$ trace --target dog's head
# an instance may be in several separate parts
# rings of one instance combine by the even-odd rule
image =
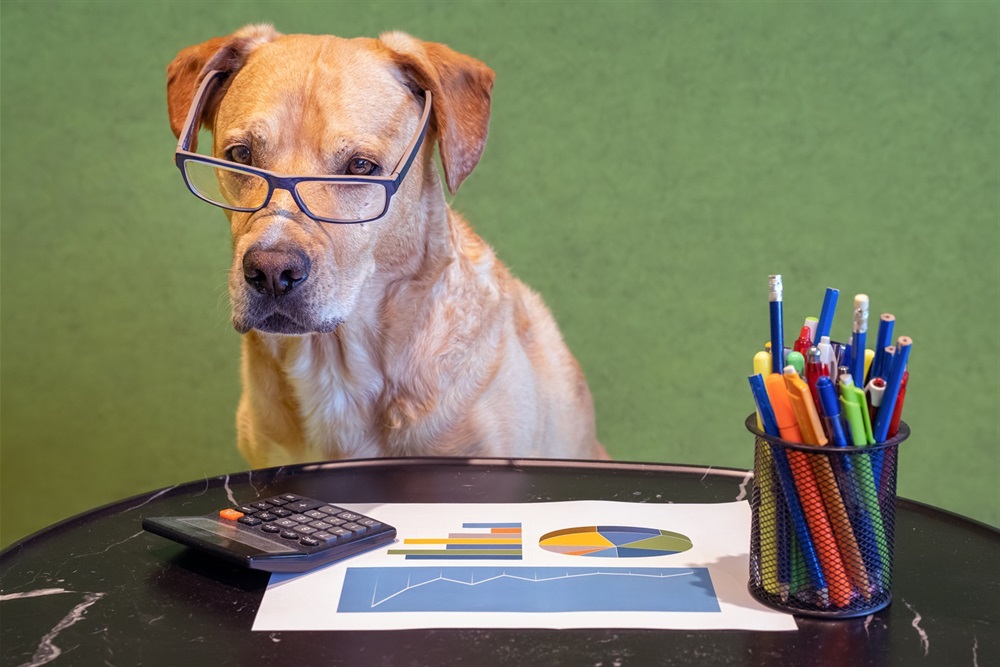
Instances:
[[[424,42],[399,32],[383,34],[379,39],[343,39],[331,36],[281,35],[268,25],[254,25],[182,50],[168,68],[168,106],[172,130],[179,136],[199,86],[208,72],[223,71],[224,83],[208,91],[198,123],[213,131],[212,157],[276,174],[302,176],[362,175],[389,176],[420,132],[427,91],[432,93],[428,133],[383,217],[365,224],[340,224],[315,220],[298,206],[345,210],[348,218],[373,202],[339,186],[293,191],[275,188],[263,209],[247,212],[228,210],[235,254],[228,279],[236,330],[294,334],[331,331],[349,318],[368,288],[414,271],[427,249],[429,228],[444,216],[444,200],[432,156],[435,139],[439,146],[447,184],[453,193],[477,164],[486,142],[493,72],[482,63],[439,44]],[[233,187],[225,170],[212,170],[222,189]]]

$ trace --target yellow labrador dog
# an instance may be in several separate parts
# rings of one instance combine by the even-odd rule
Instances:
[[[522,457],[607,458],[596,438],[591,395],[583,375],[540,297],[518,281],[458,214],[448,208],[432,150],[437,141],[449,190],[454,193],[478,162],[486,141],[494,73],[478,60],[395,31],[377,39],[279,34],[269,25],[254,25],[182,50],[168,68],[168,103],[171,126],[180,141],[176,159],[188,186],[198,197],[227,209],[235,252],[229,278],[233,325],[242,335],[242,395],[237,414],[239,448],[252,467],[341,458],[440,455]],[[213,132],[212,157],[194,155],[197,133],[202,124]]]

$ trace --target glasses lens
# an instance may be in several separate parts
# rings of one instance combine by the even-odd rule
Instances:
[[[338,183],[318,181],[305,181],[296,184],[296,191],[303,204],[313,216],[341,222],[362,222],[377,218],[385,211],[387,191],[382,185],[361,183]]]
[[[185,172],[189,184],[201,197],[221,207],[239,210],[256,210],[265,204],[268,193],[268,185],[265,179],[257,175],[234,168],[223,167],[194,160],[189,160],[184,163]]]

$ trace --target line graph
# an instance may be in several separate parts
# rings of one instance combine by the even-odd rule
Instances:
[[[394,567],[348,568],[337,612],[420,612],[443,611],[478,612],[648,611],[719,612],[719,606],[707,568],[480,567],[465,566],[461,567]]]

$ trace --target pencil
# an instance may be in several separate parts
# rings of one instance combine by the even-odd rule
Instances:
[[[772,366],[772,372],[780,373],[785,364],[784,357],[783,324],[782,302],[783,296],[782,275],[769,275],[769,301]]]
[[[831,331],[834,314],[839,296],[839,290],[832,288],[827,288],[825,293],[820,316],[813,342],[814,345],[818,345],[823,336],[829,336]]]

